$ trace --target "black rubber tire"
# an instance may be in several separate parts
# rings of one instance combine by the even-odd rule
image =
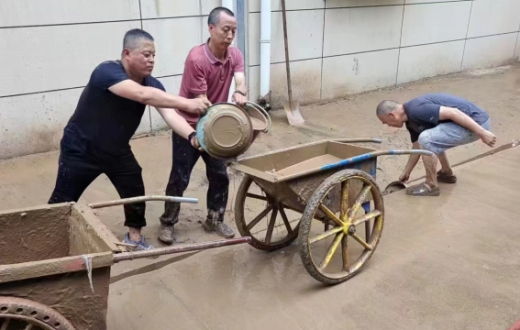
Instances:
[[[238,230],[242,237],[247,236],[251,237],[250,245],[258,249],[265,251],[274,251],[289,245],[298,238],[298,232],[299,226],[296,226],[293,230],[293,235],[288,235],[283,241],[273,242],[269,245],[253,236],[248,229],[245,219],[245,202],[247,198],[246,195],[253,181],[252,177],[245,175],[237,191],[235,201],[234,208],[235,222]]]
[[[380,188],[372,177],[364,171],[352,169],[347,169],[336,173],[328,178],[319,186],[310,199],[303,214],[300,224],[300,228],[298,242],[301,259],[306,269],[312,277],[321,282],[329,285],[333,285],[341,283],[351,278],[360,272],[374,253],[380,240],[384,222],[384,206]],[[381,223],[379,231],[379,235],[368,256],[361,266],[354,271],[349,273],[342,277],[338,278],[334,278],[328,277],[321,273],[312,260],[311,250],[308,241],[311,228],[311,223],[320,203],[331,188],[349,178],[360,177],[366,179],[373,187],[371,191],[372,195],[377,194],[380,199]]]

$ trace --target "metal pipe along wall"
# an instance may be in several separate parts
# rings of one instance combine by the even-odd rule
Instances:
[[[261,0],[261,33],[260,42],[261,50],[260,59],[260,68],[261,72],[260,77],[260,96],[265,96],[269,93],[270,89],[270,66],[271,44],[271,0]]]

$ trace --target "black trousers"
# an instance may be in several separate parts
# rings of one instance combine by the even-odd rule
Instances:
[[[142,170],[131,150],[118,156],[107,155],[97,151],[86,142],[77,137],[76,133],[66,128],[64,136],[61,142],[61,153],[60,153],[58,174],[55,188],[49,200],[49,204],[68,202],[77,202],[86,188],[101,174],[106,174],[115,187],[121,198],[144,196],[145,192],[142,176]],[[146,226],[145,212],[146,204],[142,203],[124,205],[126,227],[140,228]]]
[[[173,157],[172,168],[165,195],[181,197],[188,186],[192,170],[198,159],[202,157],[206,166],[206,173],[209,183],[209,187],[207,193],[207,199],[208,217],[218,221],[223,221],[228,199],[229,180],[225,161],[211,156],[192,147],[190,142],[174,133],[172,133]],[[178,218],[180,211],[180,203],[165,202],[165,211],[160,219],[163,224],[173,225],[178,222]]]

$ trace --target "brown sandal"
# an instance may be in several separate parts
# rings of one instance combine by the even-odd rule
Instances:
[[[437,179],[439,182],[448,183],[452,184],[457,182],[457,177],[454,175],[448,175],[442,172],[443,171],[438,171],[437,174]]]
[[[408,195],[415,196],[438,196],[440,195],[440,191],[439,187],[430,188],[430,187],[426,185],[427,184],[423,182],[421,184],[407,188],[406,194]]]

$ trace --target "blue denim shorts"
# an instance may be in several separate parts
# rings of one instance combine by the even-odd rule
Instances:
[[[471,131],[453,122],[439,124],[435,127],[422,132],[419,137],[418,141],[422,148],[434,152],[435,154],[439,154],[449,149],[454,147],[471,143],[480,139],[478,135]],[[480,126],[489,131],[490,127],[490,118]]]

